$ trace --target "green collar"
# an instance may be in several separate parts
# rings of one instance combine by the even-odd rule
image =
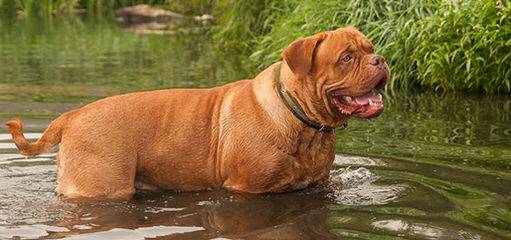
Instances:
[[[297,102],[295,98],[282,86],[280,79],[280,74],[282,65],[282,61],[276,69],[275,78],[276,87],[279,95],[289,110],[300,120],[307,125],[316,129],[320,131],[327,132],[333,131],[336,128],[328,126],[323,126],[319,123],[309,120],[303,110]]]

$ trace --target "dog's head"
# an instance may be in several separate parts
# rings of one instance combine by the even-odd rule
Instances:
[[[384,108],[382,102],[381,94],[373,94],[373,89],[379,90],[383,88],[390,78],[389,68],[382,56],[375,55],[373,45],[363,34],[353,27],[338,29],[334,31],[324,32],[296,41],[286,48],[282,54],[285,62],[295,77],[293,91],[297,98],[305,107],[307,115],[311,116],[316,120],[325,125],[337,126],[345,122],[351,116],[362,118],[373,118],[379,116]]]

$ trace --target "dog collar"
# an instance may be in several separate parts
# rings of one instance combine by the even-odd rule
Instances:
[[[279,95],[288,109],[300,120],[307,125],[316,129],[320,131],[327,132],[333,131],[336,128],[328,126],[324,126],[319,123],[312,121],[308,119],[305,113],[296,100],[283,86],[280,80],[280,74],[282,65],[282,61],[278,66],[276,70],[275,77],[276,88]]]

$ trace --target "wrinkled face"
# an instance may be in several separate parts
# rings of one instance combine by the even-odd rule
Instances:
[[[293,44],[283,54],[286,61],[299,80],[301,78],[314,85],[317,97],[321,99],[327,109],[334,114],[339,114],[364,118],[373,118],[379,116],[383,111],[382,96],[372,92],[383,88],[390,78],[390,71],[383,57],[375,54],[373,46],[367,38],[355,28],[349,27],[329,32],[325,32],[300,40],[303,41],[301,49],[306,52],[311,50],[310,55],[311,61],[308,70],[301,73],[298,68],[305,67],[293,64],[293,58],[297,58],[291,54]]]

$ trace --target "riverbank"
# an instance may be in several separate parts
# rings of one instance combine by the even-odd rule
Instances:
[[[209,33],[217,47],[228,54],[237,55],[245,71],[253,76],[274,62],[281,60],[280,52],[294,40],[319,32],[346,26],[355,26],[365,33],[374,44],[377,53],[384,56],[391,66],[392,78],[386,91],[403,89],[420,88],[443,91],[483,92],[490,93],[502,92],[511,93],[511,4],[509,0],[500,1],[482,0],[425,2],[418,0],[397,1],[351,0],[300,1],[296,0],[280,1],[261,0],[249,1],[219,0],[203,1],[165,0],[133,1],[76,0],[60,1],[7,0],[0,3],[0,11],[7,13],[17,13],[26,17],[43,12],[53,14],[66,13],[81,10],[103,14],[122,6],[146,3],[177,12],[190,15],[213,14],[217,20],[210,28]]]

